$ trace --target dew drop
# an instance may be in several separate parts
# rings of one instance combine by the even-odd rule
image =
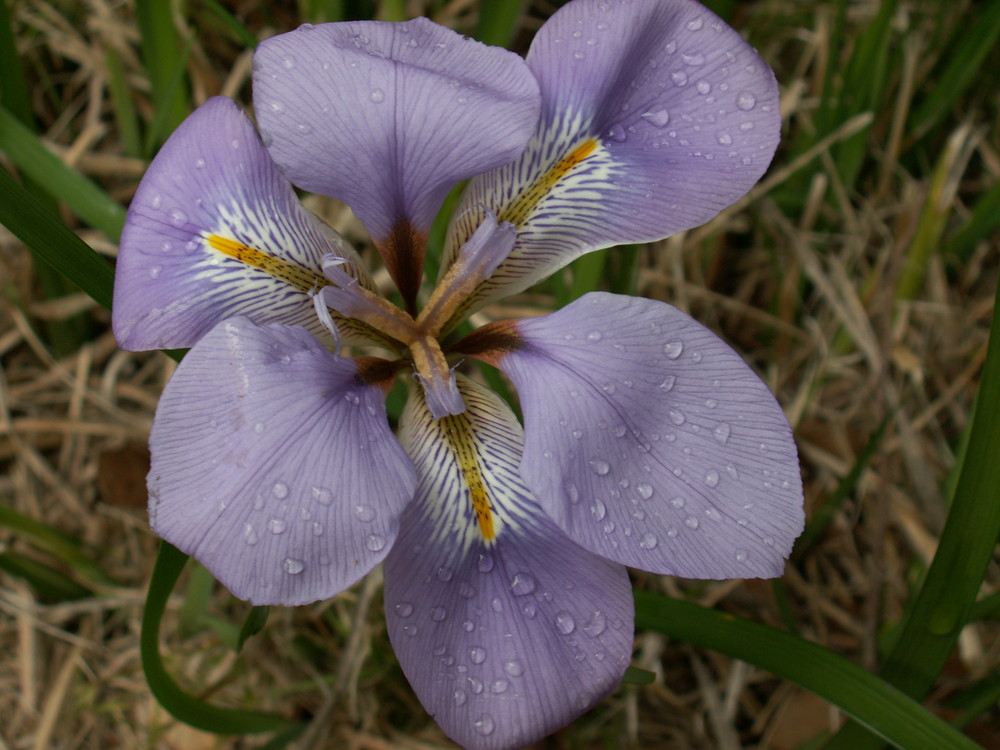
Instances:
[[[475,624],[470,620],[465,620],[462,624],[463,630],[466,632],[472,632],[475,628]]]
[[[400,602],[395,605],[395,611],[396,615],[402,618],[410,617],[413,613],[414,609],[412,603],[406,602]]]
[[[595,519],[595,520],[599,521],[603,520],[606,515],[606,507],[601,500],[597,499],[591,508],[591,512]]]
[[[287,525],[283,519],[273,518],[268,521],[267,527],[272,534],[280,534],[284,532]]]
[[[482,573],[488,573],[494,568],[494,560],[491,554],[487,553],[481,553],[478,558],[477,568]]]
[[[148,270],[148,274],[149,278],[154,279],[158,278],[158,277],[162,271],[162,266],[158,265],[153,265]]]
[[[483,736],[490,736],[495,730],[495,724],[493,719],[489,714],[484,714],[475,721],[473,723],[473,727],[477,733]]]
[[[706,473],[704,477],[704,481],[707,486],[713,488],[717,486],[720,480],[719,472],[713,469],[709,469]]]
[[[583,627],[584,632],[591,637],[596,637],[602,634],[606,630],[607,624],[605,615],[599,611],[595,611],[593,615]]]
[[[361,522],[368,523],[374,519],[375,515],[375,511],[371,507],[364,505],[356,505],[353,509],[354,516]]]
[[[764,537],[762,541],[767,546],[773,547],[775,543],[775,540],[771,537],[767,536],[769,537]]]
[[[562,611],[556,614],[555,622],[557,629],[564,635],[568,635],[574,632],[576,625],[575,621],[571,614],[565,611]]]
[[[722,132],[716,135],[717,142],[721,145],[727,146],[732,144],[732,140],[731,136],[727,133]]]
[[[610,466],[608,462],[600,459],[590,460],[589,465],[596,475],[602,476],[607,475],[610,470]]]
[[[627,135],[625,129],[621,124],[614,124],[609,129],[606,137],[615,142],[625,142]]]
[[[523,606],[522,610],[525,616],[532,620],[537,614],[537,608],[534,602],[529,601]]]
[[[382,550],[385,547],[386,541],[384,537],[376,534],[372,534],[367,537],[366,542],[366,546],[368,550],[375,552]]]
[[[409,637],[415,637],[418,633],[418,627],[414,624],[408,624],[403,626],[402,631]]]
[[[699,527],[699,521],[695,516],[690,516],[685,519],[685,525],[690,528],[695,529]]]
[[[715,438],[720,444],[725,445],[730,437],[731,429],[727,423],[719,423],[713,430],[713,434]]]
[[[595,342],[602,340],[602,333],[597,330],[592,330],[586,334],[586,338],[588,341]]]
[[[534,577],[528,573],[516,573],[510,584],[512,593],[516,596],[521,596],[533,593],[536,589],[537,583]]]
[[[691,66],[702,66],[705,62],[705,56],[699,53],[694,53],[688,55],[682,54],[682,60],[687,64]]]
[[[440,606],[435,606],[430,610],[431,618],[434,622],[441,622],[447,618],[447,612],[445,608]]]
[[[281,62],[282,66],[286,69],[290,70],[295,67],[295,59],[289,56],[283,56]]]
[[[154,209],[160,209],[162,205],[162,194],[155,194],[151,200],[151,207]]]
[[[478,594],[477,589],[464,581],[459,583],[458,592],[459,596],[466,599],[472,599]]]
[[[703,20],[701,17],[697,17],[690,21],[686,25],[687,29],[691,31],[695,31],[699,30],[703,28]]]
[[[329,489],[322,487],[313,487],[311,491],[313,499],[321,505],[328,506],[332,503],[333,498],[332,493]]]
[[[200,157],[195,160],[194,165],[196,169],[204,169],[206,166],[206,160]]]
[[[640,483],[636,486],[636,490],[640,496],[644,500],[648,500],[652,496],[653,492],[653,487],[648,483]]]
[[[255,529],[247,522],[243,527],[243,537],[247,545],[252,546],[257,544],[258,539]]]
[[[380,89],[376,88],[371,90],[370,94],[370,98],[372,102],[377,103],[382,103],[385,99],[385,92]]]
[[[736,103],[738,108],[743,111],[748,111],[753,109],[756,104],[756,98],[751,92],[742,92],[738,94]]]
[[[186,213],[180,209],[174,208],[169,213],[169,221],[174,227],[181,228],[187,223],[188,217]]]
[[[711,92],[711,85],[706,79],[700,79],[696,82],[695,87],[699,94],[706,95]]]
[[[467,697],[465,692],[461,690],[456,690],[453,694],[453,702],[456,707],[460,707],[464,705],[467,701]]]
[[[478,647],[472,647],[469,651],[470,660],[475,664],[481,664],[486,660],[486,649],[476,646]]]
[[[669,375],[660,383],[659,387],[662,391],[667,392],[671,391],[674,386],[676,381],[676,377],[672,375]]]
[[[436,576],[439,580],[443,582],[447,582],[451,580],[453,576],[453,572],[449,568],[445,567],[440,567],[436,572]]]
[[[575,504],[579,502],[579,491],[575,484],[571,482],[565,486],[565,490],[570,501],[570,502]]]
[[[668,415],[670,419],[673,424],[679,426],[684,424],[686,420],[685,415],[681,412],[677,410],[669,410]]]
[[[504,671],[511,676],[518,677],[522,675],[524,671],[523,667],[519,661],[515,660],[506,660],[503,665]]]
[[[670,342],[664,345],[663,350],[665,355],[671,360],[675,360],[680,356],[683,351],[683,343],[680,341],[673,341],[675,342]]]
[[[659,108],[659,109],[641,114],[641,117],[654,126],[658,128],[663,128],[669,123],[670,119],[669,112],[664,108]]]
[[[639,548],[646,550],[654,549],[658,543],[657,537],[651,533],[644,534],[639,543]]]
[[[688,78],[687,74],[683,71],[676,71],[671,74],[671,79],[674,84],[679,87],[685,86],[688,82]]]
[[[500,694],[505,693],[509,687],[509,683],[506,679],[500,678],[493,681],[491,685],[491,691],[495,694]]]
[[[746,561],[748,557],[747,551],[743,549],[737,549],[735,555],[736,561],[741,563]]]
[[[271,491],[273,496],[278,499],[284,499],[290,491],[286,483],[278,481],[273,485]]]

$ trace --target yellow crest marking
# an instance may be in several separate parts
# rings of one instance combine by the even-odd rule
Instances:
[[[468,424],[464,422],[462,415],[445,417],[439,420],[440,427],[456,460],[470,492],[470,499],[483,538],[488,541],[496,537],[490,500],[480,468],[473,436]]]
[[[578,165],[592,155],[599,145],[595,139],[589,138],[581,142],[530,186],[520,193],[515,200],[501,211],[498,217],[499,221],[508,221],[520,227],[545,196],[551,191],[554,186]]]
[[[213,249],[224,255],[235,259],[249,266],[262,270],[272,276],[287,283],[303,292],[329,285],[329,281],[323,276],[296,264],[273,256],[234,240],[212,234],[205,239]]]

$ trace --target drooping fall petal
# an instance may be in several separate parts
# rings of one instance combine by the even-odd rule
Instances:
[[[327,283],[321,273],[322,257],[330,253],[349,259],[353,274],[362,274],[356,255],[334,231],[301,206],[291,187],[278,172],[246,115],[229,99],[218,97],[209,100],[181,124],[153,160],[130,206],[117,263],[113,315],[114,334],[122,348],[134,350],[190,347],[222,319],[242,314],[256,321],[305,326],[317,336],[328,337],[314,312],[307,293],[315,286]]]
[[[499,359],[499,366],[515,382],[524,412],[526,436],[522,475],[549,514],[571,538],[593,551],[624,564],[653,572],[696,578],[763,577],[778,576],[803,523],[803,501],[797,454],[787,420],[769,390],[729,346],[688,316],[662,302],[594,292],[551,315],[515,323],[519,344]]]
[[[739,34],[694,0],[576,0],[563,6],[538,31],[526,61],[541,85],[543,107],[537,130],[521,158],[471,181],[449,233],[449,260],[477,226],[487,208],[518,227],[518,241],[512,253],[475,295],[475,306],[527,288],[585,252],[621,243],[652,241],[705,222],[747,192],[766,170],[778,143],[780,120],[777,86],[772,71]]]
[[[510,409],[493,394],[462,377],[458,381],[468,409],[462,414],[434,421],[419,395],[410,400],[401,425],[401,440],[414,460],[419,478],[416,499],[403,514],[400,535],[385,564],[385,600],[389,634],[405,674],[425,707],[449,736],[464,747],[485,750],[518,749],[558,729],[599,701],[617,685],[629,661],[633,634],[633,606],[626,569],[586,551],[566,537],[545,514],[518,475],[522,432]]]
[[[260,604],[298,605],[329,597],[353,584],[384,558],[396,537],[401,509],[412,498],[415,482],[413,467],[389,428],[381,389],[361,383],[354,361],[331,354],[303,328],[257,324],[242,317],[221,322],[187,354],[163,393],[150,437],[152,464],[149,479],[151,527],[158,535],[200,561],[236,596]]]

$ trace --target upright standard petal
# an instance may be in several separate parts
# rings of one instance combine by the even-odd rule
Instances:
[[[113,313],[114,334],[122,348],[133,350],[190,347],[222,319],[243,314],[257,321],[304,326],[318,336],[329,338],[315,315],[308,294],[313,287],[327,284],[321,270],[321,258],[330,253],[356,261],[356,254],[332,230],[300,205],[290,185],[278,172],[245,114],[229,98],[215,97],[198,109],[175,131],[152,162],[130,206],[117,263]],[[352,274],[361,274],[359,262],[351,262]]]
[[[593,292],[552,315],[511,323],[503,341],[506,351],[493,358],[517,386],[524,414],[526,441],[521,473],[552,518],[578,543],[611,559],[647,571],[693,578],[766,577],[779,575],[803,524],[803,500],[797,453],[788,422],[769,390],[732,349],[693,319],[663,302]]]
[[[401,424],[401,440],[417,466],[418,484],[416,499],[403,514],[401,534],[385,562],[385,599],[388,631],[404,672],[424,706],[449,736],[464,747],[485,750],[520,749],[564,725],[607,695],[618,683],[629,661],[633,636],[633,602],[625,568],[591,554],[567,538],[544,513],[518,475],[522,446],[521,428],[507,406],[494,395],[462,377],[459,381],[467,412],[433,421],[420,395],[411,398]]]
[[[368,227],[405,299],[412,300],[419,285],[427,231],[447,192],[460,181],[514,159],[522,152],[538,119],[538,86],[523,60],[508,51],[484,45],[421,17],[404,23],[357,22],[307,26],[262,42],[254,57],[254,94],[257,116],[271,152],[287,177],[301,188],[342,199]]]
[[[198,342],[181,363],[160,399],[150,439],[152,462],[149,480],[151,526],[157,534],[203,563],[235,596],[260,604],[299,605],[332,596],[358,580],[385,557],[396,536],[400,512],[413,495],[416,481],[413,466],[388,427],[381,388],[361,382],[355,362],[331,354],[303,328],[256,324],[242,317],[222,322]]]
[[[526,60],[541,86],[543,108],[538,127],[521,159],[471,181],[452,226],[448,246],[451,257],[479,223],[486,208],[519,228],[515,250],[477,294],[477,304],[527,288],[585,252],[621,243],[653,241],[705,222],[747,192],[766,170],[779,140],[778,89],[771,69],[736,32],[694,0],[572,0],[553,15],[537,33]]]

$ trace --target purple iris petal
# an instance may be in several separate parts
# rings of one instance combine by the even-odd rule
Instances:
[[[536,123],[539,105],[537,84],[522,59],[508,51],[478,43],[421,17],[404,23],[356,22],[310,26],[263,41],[254,57],[254,98],[257,116],[271,152],[287,177],[301,188],[342,199],[367,226],[398,283],[414,274],[404,266],[413,261],[401,255],[423,252],[422,243],[409,244],[408,232],[425,235],[447,192],[460,181],[514,159],[521,153]]]
[[[313,285],[322,281],[321,258],[330,253],[356,260],[356,255],[333,231],[300,205],[290,185],[278,172],[245,114],[230,99],[215,97],[198,109],[176,130],[152,162],[130,206],[117,263],[113,316],[115,335],[122,348],[134,350],[191,346],[222,319],[241,314],[255,320],[305,326],[318,336],[327,336],[314,313],[307,294]]]
[[[772,71],[739,34],[694,0],[575,0],[557,11],[537,33],[526,61],[541,86],[543,108],[537,132],[521,159],[471,181],[450,234],[450,253],[477,227],[485,207],[519,226],[518,245],[480,293],[482,302],[526,288],[587,251],[620,243],[656,240],[705,222],[746,193],[765,171],[778,144],[780,120],[778,90]]]
[[[160,399],[150,439],[152,462],[149,480],[151,526],[157,534],[204,564],[234,595],[261,604],[302,604],[329,597],[353,584],[384,558],[396,537],[400,512],[412,496],[416,481],[412,465],[388,427],[382,390],[360,383],[354,361],[332,355],[304,329],[270,324],[261,326],[241,317],[224,321],[202,338],[183,360]]]
[[[385,598],[388,630],[402,668],[424,706],[448,735],[465,748],[492,750],[520,748],[556,730],[598,702],[618,684],[630,658],[633,633],[633,603],[625,568],[591,554],[570,540],[548,519],[519,477],[522,431],[508,407],[493,394],[463,378],[458,381],[468,408],[464,414],[434,421],[419,398],[411,399],[401,425],[401,440],[415,460],[419,481],[416,498],[403,514],[400,536],[385,562]],[[476,496],[488,498],[487,520]]]
[[[515,323],[525,345],[501,358],[500,365],[516,384],[524,412],[526,441],[522,475],[551,516],[576,542],[615,561],[645,570],[694,578],[778,576],[803,523],[802,491],[796,450],[786,418],[767,388],[734,351],[692,318],[661,302],[593,292],[554,314]]]

